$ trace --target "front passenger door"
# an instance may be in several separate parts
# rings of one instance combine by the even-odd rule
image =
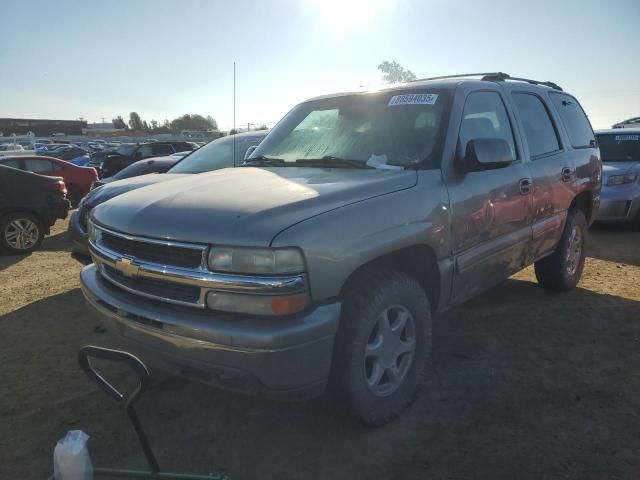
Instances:
[[[493,286],[525,266],[527,248],[531,240],[532,202],[531,176],[520,147],[516,144],[512,126],[513,120],[508,113],[501,93],[497,89],[488,91],[472,91],[466,98],[460,124],[457,152],[456,157],[464,156],[468,141],[480,138],[497,138],[505,140],[511,148],[513,161],[509,166],[497,169],[463,173],[459,171],[448,174],[447,184],[451,205],[451,237],[455,270],[452,292],[452,303],[459,303],[473,296],[483,289]]]

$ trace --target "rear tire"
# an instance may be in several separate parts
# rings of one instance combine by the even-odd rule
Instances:
[[[578,209],[573,209],[568,211],[565,227],[560,241],[553,254],[535,263],[535,272],[537,280],[544,288],[554,291],[567,291],[573,289],[580,280],[584,266],[586,238],[588,227],[584,213]]]
[[[5,250],[12,254],[27,254],[38,248],[42,242],[44,237],[44,227],[40,219],[35,215],[28,213],[14,213],[7,215],[0,220],[0,243]]]
[[[410,276],[382,268],[369,268],[348,285],[343,296],[342,316],[335,349],[332,378],[336,394],[344,401],[359,420],[370,426],[381,426],[392,420],[413,403],[423,382],[431,351],[432,323],[430,303],[425,292],[418,282]]]

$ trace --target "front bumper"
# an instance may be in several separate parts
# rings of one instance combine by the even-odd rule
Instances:
[[[80,214],[78,209],[72,212],[69,223],[68,228],[69,235],[73,245],[73,252],[86,256],[91,256],[88,247],[88,235],[86,231],[80,223]]]
[[[99,313],[101,323],[126,349],[140,356],[143,361],[193,380],[226,389],[253,394],[260,394],[284,400],[301,400],[318,396],[324,391],[330,370],[334,341],[340,315],[340,303],[334,303],[317,306],[304,314],[288,318],[263,318],[238,316],[169,305],[143,299],[123,291],[102,279],[95,265],[89,265],[81,271],[81,288],[90,306]]]
[[[625,222],[640,221],[640,184],[634,182],[633,184],[611,187],[603,186],[601,193],[601,197],[600,206],[597,217],[597,222]]]

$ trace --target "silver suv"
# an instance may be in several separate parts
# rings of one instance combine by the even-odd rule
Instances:
[[[304,399],[321,394],[329,384],[365,424],[380,425],[395,417],[413,401],[428,364],[434,316],[488,289],[533,262],[539,283],[551,290],[569,290],[577,284],[583,270],[586,235],[599,204],[601,165],[591,126],[577,100],[553,83],[513,78],[501,73],[481,76],[421,80],[370,93],[346,93],[315,98],[294,107],[250,155],[244,167],[196,175],[127,192],[93,209],[89,222],[90,248],[94,263],[81,272],[82,291],[111,334],[146,361],[216,387],[286,399]]]

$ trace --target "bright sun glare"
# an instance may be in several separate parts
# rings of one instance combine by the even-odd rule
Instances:
[[[382,0],[306,0],[313,12],[317,14],[321,20],[335,25],[344,27],[348,25],[367,24],[376,18],[384,1]]]

